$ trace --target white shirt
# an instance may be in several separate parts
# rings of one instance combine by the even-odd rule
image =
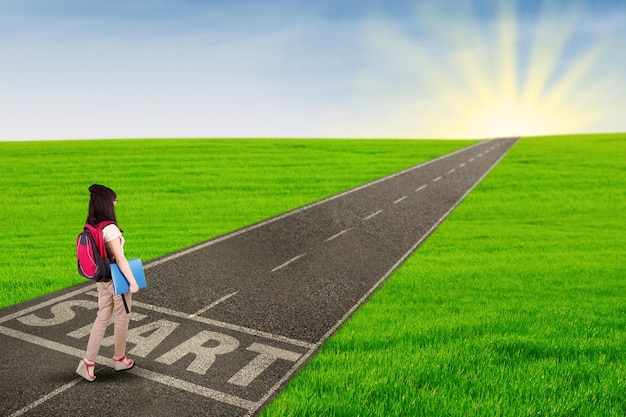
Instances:
[[[124,244],[124,239],[119,228],[114,224],[110,224],[103,228],[103,234],[104,240],[105,242],[109,242],[119,237],[122,248],[123,248]]]

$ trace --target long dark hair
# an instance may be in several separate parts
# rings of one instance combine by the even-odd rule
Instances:
[[[90,224],[94,226],[103,221],[113,221],[117,223],[115,212],[116,193],[111,189],[105,186],[97,184],[93,184],[88,188],[91,194],[90,198],[88,215],[86,223]]]

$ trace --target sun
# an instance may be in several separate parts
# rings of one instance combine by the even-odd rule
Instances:
[[[583,10],[574,6],[556,19],[558,11],[545,8],[536,21],[521,23],[513,1],[505,1],[500,4],[490,35],[495,41],[490,46],[474,47],[473,51],[484,57],[488,57],[495,69],[490,71],[476,61],[476,56],[469,53],[460,54],[454,61],[456,68],[461,68],[465,75],[461,78],[467,92],[464,97],[455,97],[450,105],[458,110],[458,125],[453,128],[456,135],[465,133],[471,136],[525,136],[579,132],[598,118],[593,98],[608,86],[600,82],[590,88],[582,82],[589,69],[599,62],[602,51],[598,47],[580,51],[565,66],[561,60],[573,36],[573,30]],[[475,26],[466,28],[468,32],[476,31],[469,37],[477,41],[482,30]],[[526,52],[527,62],[525,66],[520,63],[521,52]],[[469,47],[460,39],[456,39],[460,46]],[[525,42],[520,38],[529,38]]]
[[[521,109],[514,105],[499,103],[485,108],[467,111],[466,119],[458,129],[470,136],[490,137],[503,136],[531,136],[544,134],[546,132],[560,131],[561,127],[555,121],[551,121],[542,115],[527,109]]]
[[[419,3],[413,32],[375,20],[367,22],[365,30],[368,45],[372,50],[372,61],[359,75],[354,97],[354,107],[364,110],[366,116],[359,122],[363,136],[403,137],[475,138],[580,133],[603,117],[600,99],[611,85],[608,79],[589,81],[591,70],[598,66],[603,52],[599,46],[588,44],[583,48],[572,48],[574,32],[583,10],[573,4],[566,10],[552,10],[547,5],[533,19],[519,14],[514,0],[498,2],[489,19],[479,18],[471,3],[453,7],[444,1]],[[373,103],[369,108],[363,109],[362,103]]]

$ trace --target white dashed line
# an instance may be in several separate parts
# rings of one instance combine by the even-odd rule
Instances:
[[[407,196],[403,196],[403,197],[393,202],[395,203],[392,204],[396,204],[399,203],[407,198]]]
[[[271,272],[274,272],[280,269],[285,267],[295,261],[306,255],[306,253],[305,253],[294,257],[282,264],[278,266],[271,270]]]
[[[418,192],[426,188],[427,186],[428,185],[423,185],[414,191]]]
[[[376,216],[382,212],[384,211],[382,210],[380,210],[364,218],[363,219],[363,220],[367,220],[372,218]]]
[[[484,154],[480,153],[479,152],[478,157],[482,157],[483,155]]]
[[[237,291],[230,294],[224,296],[214,302],[192,314],[188,316],[190,318],[198,316],[208,310],[212,308],[233,296],[237,294],[240,291]]]
[[[328,242],[348,232],[348,231],[352,229],[350,228],[346,229],[341,231],[342,232],[337,233],[334,235],[325,240],[324,242]]]
[[[451,174],[455,172],[455,169],[451,169],[451,170],[447,172],[447,175]]]
[[[462,163],[458,166],[461,168],[465,166],[466,164],[467,163]]]
[[[467,151],[475,148],[481,145],[481,143],[476,143],[466,148],[462,148],[449,154],[444,155],[398,172],[355,188],[343,192],[282,214],[269,219],[235,231],[222,236],[202,243],[149,262],[144,265],[144,270],[149,269],[172,260],[197,251],[231,238],[235,237],[264,226],[310,209],[374,185],[394,178],[444,159]]]
[[[442,176],[440,176],[436,178],[432,181],[435,182],[436,182],[440,180],[441,178],[442,180]]]
[[[474,158],[472,158],[468,161],[471,162],[472,162],[476,159]]]

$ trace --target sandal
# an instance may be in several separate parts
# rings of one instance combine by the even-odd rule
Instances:
[[[82,377],[87,381],[89,382],[93,382],[96,378],[94,373],[95,369],[95,363],[91,364],[89,364],[83,359],[82,358],[76,370],[77,374]],[[89,373],[90,369],[91,367],[91,373],[90,371]]]
[[[135,362],[131,359],[127,358],[124,356],[120,357],[122,358],[117,359],[113,359],[113,368],[114,368],[116,372],[128,370],[134,367]]]

